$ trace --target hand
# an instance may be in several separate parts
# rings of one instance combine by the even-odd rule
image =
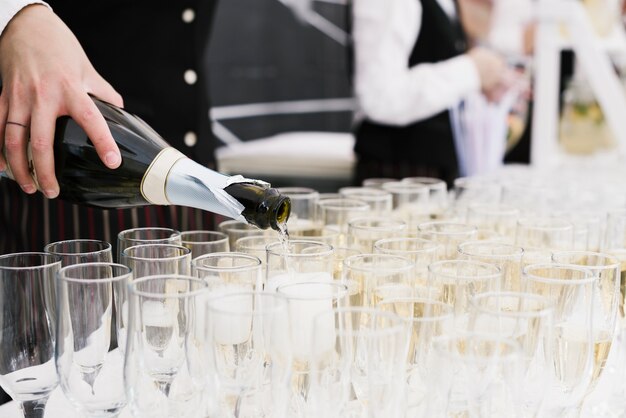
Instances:
[[[490,101],[498,101],[509,85],[511,77],[510,70],[508,69],[504,60],[500,55],[482,47],[474,47],[468,53],[469,57],[472,59],[477,69],[481,85],[481,90]]]
[[[29,172],[26,150],[29,132],[34,167],[40,188],[49,199],[59,195],[59,186],[55,176],[53,147],[56,118],[63,115],[69,115],[84,129],[94,145],[102,161],[110,168],[117,168],[121,163],[121,155],[104,119],[91,99],[89,93],[118,106],[123,106],[122,98],[94,69],[76,38],[65,24],[48,8],[42,5],[30,5],[21,10],[9,23],[0,38],[0,74],[3,85],[0,97],[0,149],[4,145],[7,161],[0,155],[0,171],[4,171],[8,162],[16,181],[26,193],[34,193],[36,189],[35,183]]]

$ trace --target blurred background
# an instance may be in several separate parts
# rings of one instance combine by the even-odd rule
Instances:
[[[304,185],[331,192],[352,182],[355,157],[352,150],[354,139],[352,134],[357,106],[354,98],[351,68],[350,7],[347,0],[228,0],[217,5],[208,47],[204,56],[212,108],[210,112],[215,139],[214,150],[218,170],[266,179],[279,186]],[[557,129],[558,152],[576,156],[597,154],[619,149],[591,83],[576,59],[567,22],[561,21],[554,36],[558,44],[550,53],[558,53],[558,67],[544,70],[558,73],[558,91],[558,114],[553,115]],[[623,2],[619,0],[581,0],[598,42],[596,46],[609,56],[614,69],[623,82],[626,71],[626,39],[623,32]],[[518,101],[509,113],[505,161],[527,163],[531,158],[530,146],[532,111],[532,91],[525,99]],[[498,20],[531,27],[531,38],[537,35],[539,1],[512,1],[499,8]],[[532,47],[524,59],[508,56],[514,64],[522,63],[528,73],[539,70],[536,64],[538,51]],[[521,10],[523,18],[516,20],[512,17]],[[506,37],[501,28],[495,36]],[[545,152],[555,153],[555,149],[548,148]]]

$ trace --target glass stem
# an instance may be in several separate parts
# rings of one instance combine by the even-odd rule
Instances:
[[[25,418],[43,418],[44,416],[46,404],[49,396],[35,400],[25,401],[20,403],[23,414]]]

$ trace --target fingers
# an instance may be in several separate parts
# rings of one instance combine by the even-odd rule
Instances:
[[[90,97],[86,94],[81,92],[73,95],[67,99],[69,114],[85,131],[95,147],[100,158],[106,166],[112,169],[119,167],[121,163],[121,157],[120,152],[112,136],[105,120]]]
[[[11,169],[14,179],[20,186],[24,192],[31,194],[36,191],[36,186],[34,181],[30,174],[27,156],[27,144],[29,127],[29,110],[27,104],[21,101],[9,103],[8,115],[4,127],[4,144],[6,152],[7,162]]]
[[[56,116],[56,112],[52,109],[40,105],[34,107],[31,119],[30,140],[34,166],[40,190],[49,198],[56,198],[59,193],[59,187],[55,175],[54,152],[54,135]]]

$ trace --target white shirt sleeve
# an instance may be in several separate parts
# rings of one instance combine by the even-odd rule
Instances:
[[[412,67],[408,66],[409,58],[420,30],[422,9],[419,0],[354,0],[353,9],[353,30],[355,54],[355,93],[362,113],[368,118],[379,123],[402,126],[427,118],[456,105],[467,95],[480,90],[480,82],[476,67],[467,55],[461,55],[442,62],[430,64],[426,63]]]
[[[1,35],[11,19],[23,8],[31,4],[40,4],[45,5],[49,7],[45,2],[38,0],[2,0],[2,4],[0,6],[0,35]]]

